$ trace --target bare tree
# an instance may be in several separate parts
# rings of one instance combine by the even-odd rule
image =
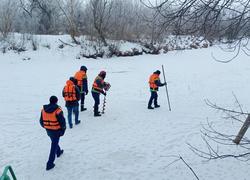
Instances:
[[[160,3],[153,4],[150,0],[141,0],[142,3],[147,7],[154,10],[162,17],[162,21],[160,26],[173,33],[178,35],[183,34],[196,35],[203,36],[207,39],[211,40],[216,39],[222,39],[227,38],[229,42],[237,42],[241,41],[246,38],[249,39],[250,19],[250,0],[183,0],[171,0],[155,1]],[[249,49],[245,50],[246,54],[249,54]]]
[[[20,6],[27,15],[28,15],[29,19],[30,20],[34,19],[36,20],[38,29],[37,28],[37,33],[48,34],[52,34],[56,32],[56,29],[59,27],[56,27],[58,20],[58,16],[59,16],[58,12],[58,8],[57,5],[54,0],[19,0],[20,4]]]
[[[77,21],[77,17],[76,16],[77,12],[81,6],[81,4],[79,0],[67,0],[65,5],[64,0],[57,0],[57,3],[59,7],[66,19],[68,27],[68,30],[72,39],[74,43],[79,44],[79,41],[76,40],[76,36],[78,35]]]
[[[14,1],[10,0],[5,0],[1,2],[0,7],[0,32],[5,39],[8,35],[13,29],[13,24],[17,9],[17,7]]]
[[[104,46],[108,46],[108,44],[106,40],[107,33],[110,23],[111,12],[113,7],[113,1],[111,0],[90,0],[91,8],[93,16],[93,21],[94,27],[100,39],[104,45]]]
[[[224,119],[232,124],[235,130],[234,134],[227,132],[223,132],[223,130],[218,130],[218,127],[215,127],[215,123],[208,120],[206,125],[203,125],[201,132],[203,140],[206,146],[206,151],[201,148],[196,147],[191,144],[189,144],[191,150],[197,155],[207,160],[219,159],[230,158],[235,158],[244,161],[250,160],[250,138],[243,138],[239,145],[234,144],[234,140],[236,137],[237,129],[234,127],[238,127],[242,125],[249,113],[243,111],[243,109],[235,95],[234,94],[236,108],[231,109],[222,107],[213,103],[206,99],[206,104],[210,107],[214,109],[218,112],[222,113]]]

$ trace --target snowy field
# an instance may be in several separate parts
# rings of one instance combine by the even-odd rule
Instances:
[[[204,99],[208,99],[219,104],[228,106],[233,103],[232,90],[236,95],[246,110],[250,107],[249,91],[250,87],[250,62],[249,57],[241,55],[233,62],[226,64],[215,62],[211,56],[211,52],[223,59],[230,55],[221,52],[218,48],[213,47],[209,49],[177,51],[157,56],[146,55],[134,57],[97,60],[88,59],[75,59],[76,51],[71,49],[67,51],[54,51],[40,50],[36,52],[30,51],[18,55],[14,53],[0,54],[0,163],[1,173],[5,165],[11,165],[14,169],[18,180],[141,180],[190,180],[195,178],[189,169],[180,161],[170,166],[167,165],[174,160],[173,155],[181,155],[195,171],[201,180],[249,180],[249,163],[233,159],[217,160],[206,162],[191,151],[187,143],[192,144],[198,148],[206,150],[205,145],[200,136],[201,124],[205,124],[208,119],[217,123],[218,127],[233,134],[238,132],[240,126],[234,126],[224,120],[204,103]],[[45,130],[41,128],[39,122],[40,112],[42,105],[48,103],[48,98],[52,95],[58,95],[60,104],[63,108],[66,116],[67,114],[61,92],[66,80],[78,70],[81,65],[86,65],[88,69],[88,78],[90,88],[94,79],[100,70],[107,70],[107,76],[106,81],[110,82],[112,87],[107,95],[107,111],[102,117],[98,118],[93,117],[93,100],[91,94],[87,95],[86,102],[87,111],[80,113],[81,124],[67,130],[60,143],[65,153],[55,161],[56,166],[53,170],[46,172],[45,167],[47,161],[50,145],[50,141],[46,134]],[[151,111],[146,108],[149,97],[148,80],[150,74],[154,71],[161,68],[162,63],[166,69],[172,112],[168,111],[165,89],[161,88],[159,94],[159,102],[161,108]],[[21,60],[26,57],[30,57],[30,60]],[[249,131],[246,136],[250,135]]]

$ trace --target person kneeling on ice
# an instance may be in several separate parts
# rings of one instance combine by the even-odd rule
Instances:
[[[62,95],[64,98],[66,103],[65,105],[67,109],[68,113],[68,119],[69,127],[72,128],[73,128],[72,119],[72,112],[74,113],[75,117],[75,123],[76,125],[80,123],[81,121],[78,119],[79,115],[79,105],[78,101],[80,100],[80,91],[78,87],[77,86],[77,81],[74,77],[70,77],[69,81],[68,79],[66,83],[66,84],[63,89],[62,94]]]
[[[51,102],[47,105],[44,105],[42,110],[41,112],[40,123],[42,127],[46,129],[47,133],[51,140],[51,147],[49,157],[46,168],[46,170],[49,170],[55,167],[54,160],[55,160],[55,156],[60,157],[63,153],[64,151],[60,148],[59,143],[59,141],[60,137],[64,135],[66,129],[66,125],[64,115],[63,117],[63,112],[59,106],[57,105],[58,99],[56,96],[51,96],[49,101]]]
[[[159,87],[166,85],[166,83],[161,83],[159,76],[161,72],[158,70],[156,71],[151,75],[149,79],[149,83],[151,94],[151,96],[148,103],[148,109],[155,109],[152,107],[152,103],[154,100],[154,107],[156,108],[161,107],[159,106],[157,101],[158,97],[157,90],[158,92]]]
[[[100,97],[100,93],[101,93],[105,96],[106,96],[106,92],[104,91],[106,91],[110,88],[110,84],[104,81],[105,77],[106,77],[106,73],[105,71],[101,71],[97,77],[95,78],[92,88],[92,97],[93,97],[95,102],[94,105],[94,116],[101,116],[100,112],[99,111]]]

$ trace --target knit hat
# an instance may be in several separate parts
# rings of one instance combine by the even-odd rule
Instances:
[[[154,72],[154,74],[158,74],[162,73],[158,70]]]
[[[80,70],[83,71],[87,71],[87,67],[85,66],[81,66]]]
[[[106,77],[106,72],[104,71],[100,71],[99,76],[100,76],[104,78]]]
[[[57,104],[58,100],[59,99],[55,96],[51,96],[49,100],[51,104]]]
[[[100,71],[99,75],[106,75],[106,72],[104,71]]]

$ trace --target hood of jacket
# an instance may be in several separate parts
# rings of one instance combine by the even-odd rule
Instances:
[[[44,105],[43,108],[46,113],[53,113],[59,106],[56,104],[46,104],[48,105]]]

